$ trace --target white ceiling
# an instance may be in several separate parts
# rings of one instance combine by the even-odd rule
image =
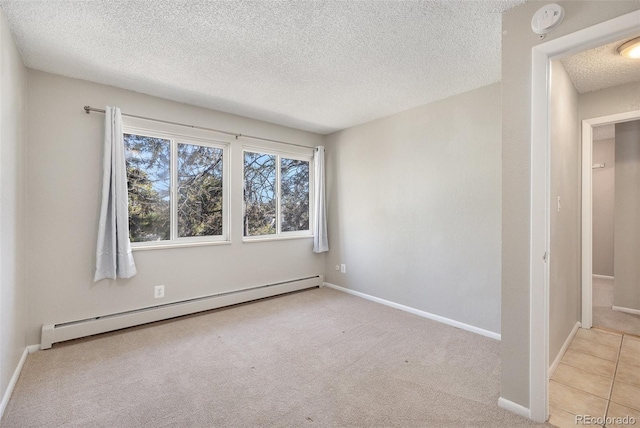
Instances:
[[[26,65],[31,68],[110,85],[319,133],[327,133],[385,116],[499,81],[501,77],[501,13],[525,0],[448,1],[386,1],[376,0],[354,1],[321,0],[315,1],[202,1],[168,0],[138,1],[0,0],[2,8]]]
[[[616,42],[585,51],[563,59],[561,61],[576,89],[580,94],[628,83],[640,81],[640,60],[624,58],[617,53],[617,48],[629,39],[625,39]]]

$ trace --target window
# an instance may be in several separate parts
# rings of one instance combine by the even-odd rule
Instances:
[[[185,138],[180,136],[125,128],[124,138],[128,184],[130,240],[134,246],[183,243],[199,241],[227,241],[227,199],[226,145],[207,140]]]
[[[310,202],[311,198],[310,174],[311,159],[293,155],[282,155],[246,150],[244,154],[244,237],[284,236],[301,235],[311,236],[310,222]]]

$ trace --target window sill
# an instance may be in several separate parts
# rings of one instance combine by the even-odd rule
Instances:
[[[248,237],[243,237],[243,243],[265,242],[272,241],[288,240],[299,239],[306,239],[313,238],[313,235],[294,235],[286,236],[279,235],[281,236],[270,236]]]
[[[211,246],[222,245],[230,245],[231,241],[223,240],[225,241],[209,241],[193,242],[175,243],[159,244],[155,245],[133,246],[132,244],[132,252],[141,251],[152,250],[171,249],[189,247]]]

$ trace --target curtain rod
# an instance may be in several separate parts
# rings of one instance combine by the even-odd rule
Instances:
[[[169,121],[141,116],[122,113],[123,116],[152,121],[168,124],[203,130],[210,131],[227,135],[234,136],[236,140],[242,137],[252,139],[288,145],[310,149],[314,148],[298,144],[281,141],[254,136],[231,132],[227,131],[204,127]],[[95,108],[88,106],[84,106],[85,113],[90,115],[90,112],[105,113],[104,109]]]

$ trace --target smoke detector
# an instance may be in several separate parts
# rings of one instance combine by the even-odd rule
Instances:
[[[534,15],[531,22],[532,30],[537,34],[546,34],[559,26],[564,17],[564,8],[557,4],[549,4],[539,9]]]

